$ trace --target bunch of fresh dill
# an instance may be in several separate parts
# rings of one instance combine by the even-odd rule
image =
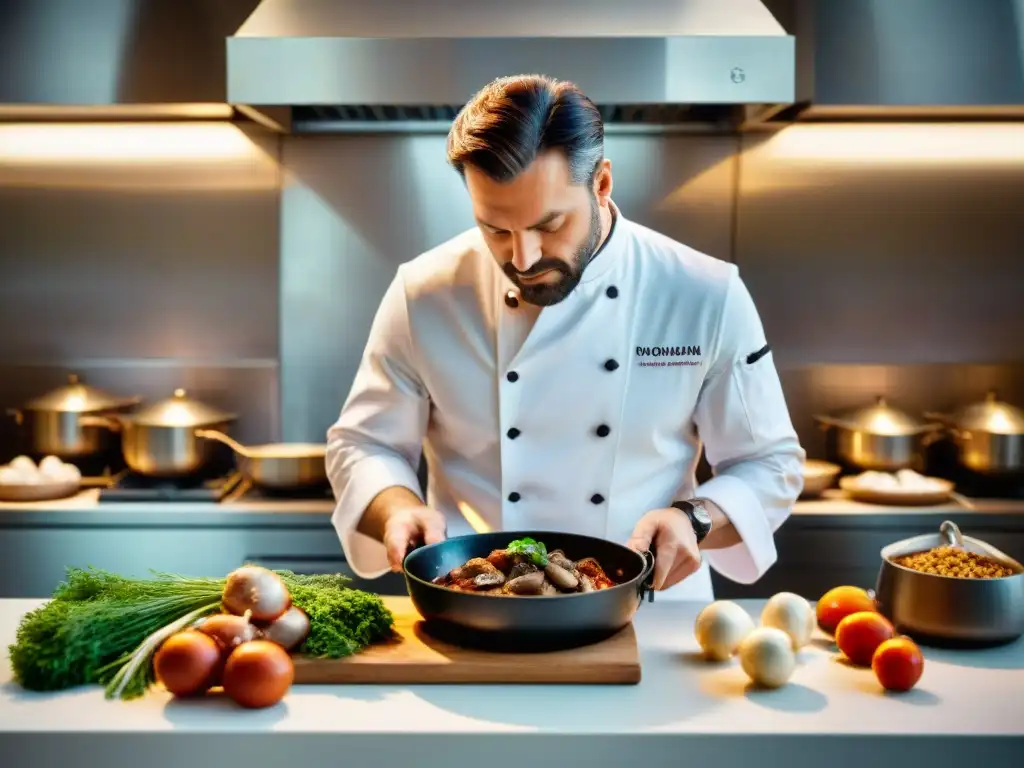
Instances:
[[[72,569],[54,592],[52,600],[26,615],[17,629],[16,642],[8,648],[15,680],[26,689],[41,691],[60,690],[91,683],[105,685],[108,695],[128,699],[143,695],[153,682],[151,658],[160,640],[204,615],[220,611],[226,578],[193,578],[159,573],[148,579],[128,578],[97,569]],[[295,604],[310,617],[310,633],[300,652],[331,659],[350,655],[390,635],[394,618],[378,596],[348,587],[348,579],[340,575],[303,576],[287,571],[275,571],[283,578]],[[128,664],[134,658],[142,664]]]

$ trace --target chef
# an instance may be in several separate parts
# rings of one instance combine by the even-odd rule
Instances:
[[[464,180],[477,226],[400,265],[376,313],[358,372],[337,421],[328,431],[327,468],[337,501],[333,522],[353,571],[365,579],[400,570],[411,543],[488,530],[560,530],[609,539],[656,554],[655,588],[682,599],[712,600],[709,566],[738,583],[753,583],[777,560],[773,537],[802,489],[802,452],[758,314],[735,265],[709,256],[632,221],[614,204],[612,165],[604,155],[602,119],[594,104],[572,84],[536,75],[497,79],[481,90],[459,113],[448,136],[447,159]],[[694,471],[702,446],[714,475],[697,486]],[[429,467],[428,491],[423,495],[416,470],[424,453]]]

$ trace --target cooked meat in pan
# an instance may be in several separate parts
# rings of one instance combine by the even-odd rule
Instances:
[[[512,541],[505,549],[492,551],[486,558],[473,558],[462,565],[434,579],[434,584],[458,590],[497,596],[549,596],[571,593],[590,592],[615,586],[596,559],[589,557],[573,562],[561,550],[547,551],[543,543],[529,538]]]

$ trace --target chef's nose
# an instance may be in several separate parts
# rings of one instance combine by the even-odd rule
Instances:
[[[513,267],[520,273],[526,272],[543,257],[539,239],[533,232],[526,232],[512,232],[512,247],[513,251],[512,260]]]

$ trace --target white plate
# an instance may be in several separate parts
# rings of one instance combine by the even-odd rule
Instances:
[[[47,482],[32,484],[10,484],[0,483],[0,501],[11,501],[15,502],[26,501],[47,501],[67,498],[77,493],[80,489],[80,480],[73,481]]]
[[[852,499],[869,503],[905,506],[942,504],[950,499],[955,487],[954,483],[940,478],[926,478],[937,487],[931,489],[909,488],[871,488],[858,485],[856,477],[845,477],[840,479],[840,488]]]

